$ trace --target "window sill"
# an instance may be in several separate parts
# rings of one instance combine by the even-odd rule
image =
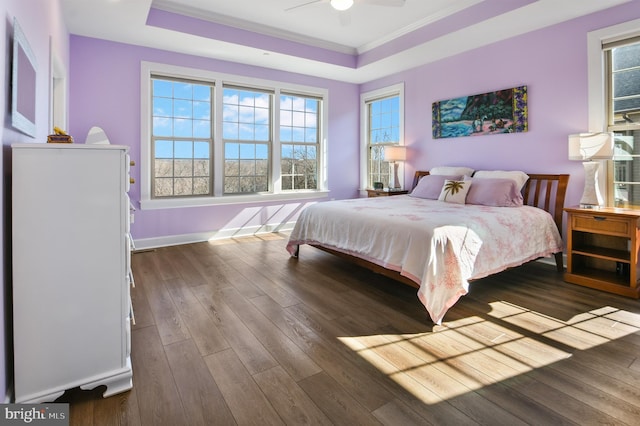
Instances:
[[[240,204],[267,202],[289,201],[303,199],[319,199],[328,197],[330,191],[326,190],[320,191],[299,192],[291,193],[265,194],[223,196],[219,197],[205,197],[181,199],[148,199],[140,201],[141,210],[147,210],[195,207]]]

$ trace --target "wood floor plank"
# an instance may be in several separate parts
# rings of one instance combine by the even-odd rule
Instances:
[[[529,375],[523,375],[510,379],[507,383],[518,392],[555,412],[559,415],[567,418],[578,424],[616,424],[617,422],[615,418],[605,412],[597,410],[576,398],[572,395],[560,391],[553,387],[539,381]]]
[[[286,284],[281,283],[278,277],[270,272],[269,266],[262,267],[258,269],[244,256],[229,262],[229,265],[233,267],[248,280],[255,284],[259,284],[260,290],[266,294],[283,307],[294,305],[301,302],[294,294],[286,290]]]
[[[200,425],[231,425],[236,422],[225,402],[222,394],[212,378],[208,368],[192,339],[165,346],[165,350],[169,364],[179,392],[186,416],[182,424],[193,426]]]
[[[132,389],[131,391],[115,395],[104,399],[103,403],[94,405],[94,423],[103,425],[126,426],[136,426],[141,425],[141,420],[139,416],[139,408],[135,389]]]
[[[172,300],[167,286],[172,286],[171,278],[169,281],[161,281],[157,282],[152,286],[145,284],[144,290],[148,301],[150,309],[153,315],[155,323],[163,344],[166,345],[179,341],[189,339],[191,336],[181,317],[179,312]]]
[[[315,403],[331,420],[336,425],[343,425],[347,426],[358,425],[372,425],[381,424],[371,413],[371,412],[360,405],[351,395],[351,393],[342,388],[335,380],[325,373],[318,374],[300,381],[299,384],[311,398]]]
[[[380,423],[389,426],[404,425],[409,426],[413,425],[417,426],[422,425],[432,425],[433,423],[428,422],[421,416],[417,414],[401,401],[397,400],[393,400],[383,406],[373,411],[373,414]]]
[[[318,373],[323,370],[291,340],[252,304],[238,293],[236,289],[223,289],[220,293],[225,302],[238,316],[248,328],[278,362],[283,369],[296,381]]]
[[[605,411],[610,410],[609,414],[619,422],[626,424],[633,424],[640,420],[640,405],[637,400],[633,401],[628,401],[615,395],[619,392],[616,390],[615,394],[611,394],[611,383],[607,389],[606,380],[602,383],[594,380],[589,383],[585,381],[582,377],[577,378],[573,375],[565,373],[565,370],[557,369],[549,369],[539,370],[529,373],[530,376],[543,383],[577,399],[586,404],[591,408],[600,411]]]
[[[171,372],[159,334],[155,327],[146,327],[132,331],[132,366],[134,373],[134,384],[140,412],[141,424],[147,425],[172,424],[176,425],[181,424],[186,417],[174,378]]]
[[[146,281],[156,279],[146,268],[145,264],[150,268],[152,263],[149,252],[134,253],[131,260],[132,264],[132,270],[135,270],[137,275],[134,274],[135,282],[135,287],[130,287],[130,295],[135,317],[135,322],[139,327],[143,327],[155,324],[154,320],[144,288]]]
[[[258,385],[272,405],[286,424],[295,425],[331,425],[332,423],[327,417],[312,401],[309,397],[287,373],[279,366],[253,376]]]
[[[167,283],[167,289],[170,296],[180,315],[181,319],[187,328],[201,355],[204,356],[230,347],[229,343],[197,298],[193,293],[192,288],[181,280],[172,280]]]
[[[235,352],[250,373],[253,374],[275,367],[278,363],[269,352],[233,311],[224,302],[221,297],[219,291],[211,290],[207,285],[193,288],[194,293],[199,300],[203,305],[214,322],[222,332],[226,340]]]
[[[348,390],[353,397],[370,410],[375,410],[393,397],[389,387],[385,385],[385,377],[379,373],[376,369],[347,347],[340,338],[340,334],[336,333],[331,323],[315,312],[300,306],[285,308],[290,315],[291,320],[295,319],[313,331],[315,335],[321,337],[324,348],[320,351],[317,344],[302,348],[318,365],[344,388]],[[303,340],[300,345],[309,341]]]
[[[238,424],[243,425],[281,425],[285,424],[258,386],[233,350],[230,349],[207,356],[204,359],[209,370],[224,397],[227,404]]]

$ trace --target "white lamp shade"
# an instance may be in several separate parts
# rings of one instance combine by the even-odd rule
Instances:
[[[614,152],[613,146],[614,142],[613,133],[601,132],[603,133],[582,133],[570,135],[568,139],[568,155],[570,160],[585,161],[595,159],[612,159]]]
[[[402,161],[406,161],[406,148],[403,146],[386,146],[384,149],[384,161],[391,162]]]
[[[353,5],[354,1],[355,0],[330,0],[330,3],[333,8],[339,11],[343,11],[348,9]]]

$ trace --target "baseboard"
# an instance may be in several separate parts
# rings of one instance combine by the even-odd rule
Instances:
[[[231,238],[245,237],[277,232],[284,232],[293,230],[295,222],[286,222],[288,223],[260,225],[262,226],[225,229],[210,232],[175,235],[142,239],[134,239],[136,250],[144,250],[175,245],[187,244]]]

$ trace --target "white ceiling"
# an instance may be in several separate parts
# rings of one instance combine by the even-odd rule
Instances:
[[[355,0],[354,6],[347,12],[338,12],[331,8],[328,0],[287,11],[287,9],[313,0],[61,0],[65,22],[71,34],[96,38],[283,70],[356,83],[368,81],[510,37],[624,3],[630,0],[408,0],[402,7],[374,5],[385,0]],[[305,58],[301,55],[253,47],[244,42],[223,41],[186,32],[147,24],[147,18],[152,7],[160,10],[246,30],[263,35],[280,38],[351,55],[360,55],[414,31],[427,28],[446,18],[464,17],[466,8],[485,6],[493,8],[505,6],[492,16],[469,21],[463,27],[452,25],[453,31],[447,34],[440,33],[429,40],[397,49],[396,53],[361,66],[347,66]]]

